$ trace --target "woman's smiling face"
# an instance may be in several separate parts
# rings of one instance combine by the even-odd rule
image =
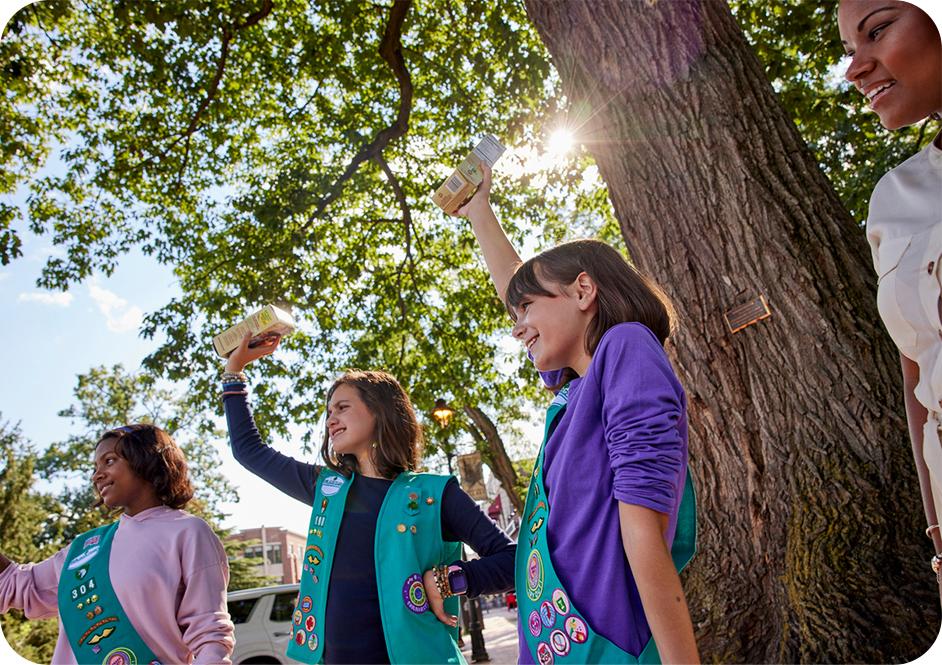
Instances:
[[[895,0],[842,0],[839,6],[838,21],[842,42],[852,62],[844,76],[863,94],[885,128],[895,129],[919,122],[931,114],[942,111],[942,44],[938,30],[927,14],[912,4]]]

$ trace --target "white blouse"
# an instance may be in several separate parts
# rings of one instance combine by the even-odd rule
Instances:
[[[882,320],[902,354],[919,366],[919,381],[914,392],[916,398],[930,413],[924,432],[924,455],[933,480],[933,492],[940,518],[942,514],[942,448],[939,441],[939,428],[942,423],[942,321],[940,309],[942,258],[942,151],[933,143],[889,172],[879,181],[872,195],[866,232],[878,278],[878,307]]]

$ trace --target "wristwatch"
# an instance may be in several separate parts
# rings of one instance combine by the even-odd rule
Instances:
[[[461,595],[466,594],[468,590],[468,586],[466,574],[463,568],[457,565],[450,565],[448,568],[448,581],[450,589],[453,595]]]

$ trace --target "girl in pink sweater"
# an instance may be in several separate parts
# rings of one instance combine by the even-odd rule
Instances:
[[[223,546],[206,522],[180,509],[194,496],[183,453],[167,433],[152,425],[139,424],[117,428],[103,434],[96,447],[92,480],[101,504],[112,510],[123,509],[118,521],[81,534],[68,546],[42,562],[17,565],[0,554],[0,613],[12,608],[22,609],[28,618],[58,617],[60,630],[53,658],[54,663],[101,663],[109,665],[127,665],[131,663],[228,663],[234,642],[233,629],[226,607],[228,565]]]

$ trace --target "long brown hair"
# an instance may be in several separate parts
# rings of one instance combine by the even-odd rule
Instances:
[[[133,424],[106,431],[99,439],[95,447],[108,438],[116,438],[115,453],[127,461],[134,474],[154,487],[158,499],[166,506],[177,509],[184,507],[193,497],[194,490],[188,475],[188,468],[183,452],[171,436],[163,430],[151,424]],[[98,497],[95,508],[103,504],[102,497]]]
[[[605,332],[616,324],[627,322],[638,322],[650,329],[663,346],[675,328],[675,310],[670,300],[656,282],[633,267],[617,250],[599,240],[586,239],[567,242],[533,257],[519,266],[507,286],[506,306],[512,318],[516,319],[516,309],[527,296],[538,295],[552,297],[557,295],[546,288],[545,284],[570,285],[582,271],[591,277],[597,288],[597,313],[587,327],[584,340],[585,351],[591,356]],[[577,376],[571,368],[567,368],[563,382]]]
[[[375,447],[369,449],[375,469],[383,478],[394,478],[404,471],[414,471],[418,466],[422,432],[409,397],[396,379],[386,372],[378,371],[348,370],[336,380],[327,393],[327,404],[338,386],[347,385],[355,388],[375,420]],[[320,455],[328,467],[349,477],[354,472],[358,471],[358,463],[355,455],[347,454],[337,455],[331,446],[325,423],[325,432]]]

